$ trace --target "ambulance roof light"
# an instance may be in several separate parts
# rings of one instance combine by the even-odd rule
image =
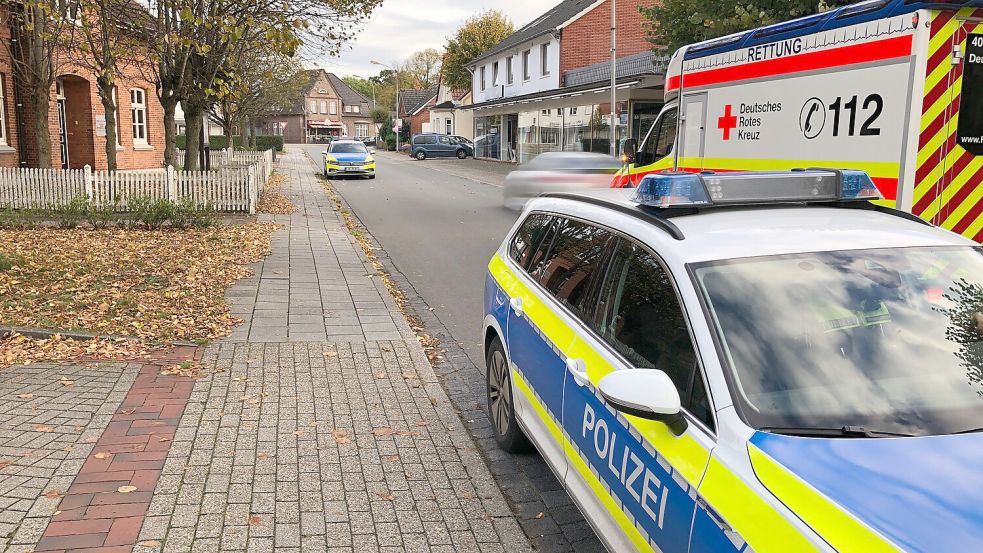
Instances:
[[[673,173],[649,174],[641,180],[631,200],[640,205],[661,208],[696,208],[732,205],[761,205],[791,203],[822,203],[876,200],[882,198],[868,175],[864,171],[817,169],[769,172],[740,172],[717,174]]]

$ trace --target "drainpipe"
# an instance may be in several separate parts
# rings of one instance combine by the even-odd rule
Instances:
[[[19,165],[22,168],[26,168],[28,164],[26,145],[26,140],[25,111],[23,101],[23,95],[22,85],[16,75],[16,64],[11,74],[16,112],[15,116],[17,129],[17,146]],[[11,52],[15,59],[20,59],[20,41],[19,43],[20,32],[16,22],[17,17],[10,17]]]

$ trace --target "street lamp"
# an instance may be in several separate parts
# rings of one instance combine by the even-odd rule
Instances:
[[[375,60],[371,60],[370,63],[376,65],[382,66],[393,71],[395,76],[396,90],[396,95],[395,108],[397,121],[400,119],[399,106],[399,81],[398,70],[388,65]],[[400,152],[400,136],[402,125],[400,125],[400,131],[396,131],[396,151]]]

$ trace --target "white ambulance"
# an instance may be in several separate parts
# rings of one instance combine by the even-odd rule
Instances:
[[[983,0],[928,3],[902,0],[870,0],[811,16],[683,47],[672,55],[666,79],[666,105],[640,145],[630,139],[624,146],[626,166],[615,180],[615,186],[636,186],[645,174],[669,170],[698,171],[782,170],[813,167],[861,169],[869,173],[889,204],[980,242],[983,238],[983,28]]]

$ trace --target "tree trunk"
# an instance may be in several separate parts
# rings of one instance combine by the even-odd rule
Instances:
[[[176,165],[176,137],[177,131],[176,127],[175,114],[177,100],[172,98],[161,99],[161,103],[163,110],[164,134],[164,143],[163,162],[165,168]]]
[[[117,168],[117,145],[119,141],[116,131],[116,104],[113,97],[113,82],[107,79],[97,78],[97,88],[104,111],[106,128],[105,145],[107,164],[107,169],[114,172]]]
[[[187,101],[181,102],[185,117],[186,133],[186,141],[184,171],[194,171],[199,170],[199,154],[201,146],[202,114],[202,109],[195,103]]]
[[[240,122],[240,133],[241,141],[240,145],[241,149],[246,150],[248,149],[249,141],[249,135],[250,121],[249,117],[244,117]]]
[[[42,83],[32,83],[31,97],[33,109],[34,129],[35,139],[39,168],[52,168],[52,146],[49,123],[50,82],[48,87]]]

